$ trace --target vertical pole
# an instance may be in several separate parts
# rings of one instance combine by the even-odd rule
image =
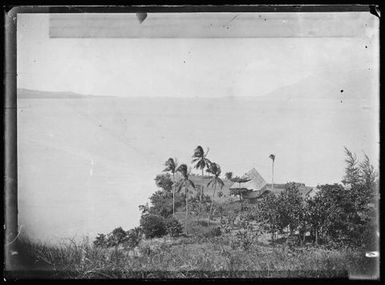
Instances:
[[[204,185],[203,184],[204,184],[203,180],[204,182],[203,174],[204,176],[204,171],[202,167],[202,182],[203,182],[201,186],[200,189],[201,187],[200,196],[200,201],[202,201],[203,195],[203,191]]]
[[[173,216],[175,216],[175,199],[174,195],[175,191],[175,173],[173,173],[173,183],[172,187],[173,193]]]
[[[187,191],[189,191],[185,188],[186,207],[185,220],[185,226],[186,236],[188,233],[187,227],[188,211],[188,196],[186,195],[188,195]]]
[[[271,171],[271,190],[274,190],[274,158],[273,161]]]

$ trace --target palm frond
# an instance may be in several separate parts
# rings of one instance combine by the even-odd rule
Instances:
[[[186,183],[189,183],[191,187],[195,189],[196,187],[194,183],[189,179],[185,180],[188,182]]]
[[[187,165],[185,164],[181,164],[177,169],[176,171],[181,173],[183,177],[187,177],[188,173],[187,175],[188,168],[187,170]]]
[[[209,168],[212,163],[209,159],[205,158],[204,159],[205,165]]]
[[[203,159],[199,160],[200,161],[196,164],[195,168],[204,169],[206,167],[205,163]]]
[[[217,178],[218,184],[219,184],[221,189],[224,187],[224,182],[219,178]]]
[[[203,148],[199,145],[195,148],[194,152],[193,157],[202,157],[204,156],[204,152]]]
[[[200,157],[196,157],[192,159],[192,163],[194,163],[202,159]]]
[[[219,177],[221,173],[221,168],[219,164],[217,164],[217,167],[216,176]]]
[[[169,171],[173,173],[175,173],[176,169],[176,164],[173,158],[169,158],[165,163],[166,168],[162,171],[164,172],[168,172]]]
[[[233,176],[233,173],[231,172],[227,172],[226,174],[225,172],[225,177],[229,180],[231,180]]]
[[[219,164],[218,164],[214,162],[210,162],[209,169],[208,167],[207,172],[212,174],[217,177],[221,174],[221,170]]]
[[[183,180],[181,180],[177,182],[176,185],[176,191],[179,193],[183,187],[184,183]]]

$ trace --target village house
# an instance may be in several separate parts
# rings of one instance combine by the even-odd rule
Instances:
[[[276,195],[285,190],[285,184],[279,183],[272,185],[271,183],[267,183],[255,168],[253,168],[241,177],[249,181],[243,182],[234,182],[227,179],[223,179],[224,184],[223,188],[217,187],[214,199],[215,201],[222,202],[230,200],[245,199],[249,200],[251,202],[255,202],[264,197],[267,193],[271,192]],[[188,177],[192,180],[196,187],[197,193],[200,193],[203,189],[204,195],[209,195],[212,199],[214,188],[206,186],[212,177],[208,175],[202,176],[193,174]],[[303,183],[297,183],[300,192],[303,197],[313,197],[316,192],[316,188],[314,187],[307,186]]]
[[[246,199],[251,202],[255,202],[260,199],[261,199],[268,193],[272,193],[276,195],[280,194],[285,188],[286,184],[278,183],[270,184],[272,183],[266,183],[262,176],[258,172],[254,167],[241,178],[249,178],[250,180],[246,182],[240,183],[235,182],[230,188],[230,192],[237,192],[237,191],[242,193],[242,199]],[[314,187],[307,186],[303,183],[296,183],[298,187],[299,191],[303,198],[312,197],[316,194],[316,188]]]

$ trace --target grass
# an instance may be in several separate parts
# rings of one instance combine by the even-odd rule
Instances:
[[[45,271],[40,273],[53,278],[73,278],[77,279],[100,278],[182,278],[243,277],[346,277],[350,274],[363,275],[373,274],[373,264],[361,252],[349,250],[329,250],[313,247],[291,249],[280,246],[272,246],[254,245],[247,250],[231,247],[227,236],[207,238],[197,237],[164,238],[144,241],[138,248],[143,253],[138,256],[133,256],[131,250],[120,248],[100,248],[92,246],[86,241],[79,243],[72,242],[61,246],[51,246],[26,240],[19,241],[19,252],[27,257],[35,264],[44,264]]]

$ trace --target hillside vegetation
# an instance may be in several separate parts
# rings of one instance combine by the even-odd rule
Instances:
[[[81,243],[74,242],[55,247],[31,242],[25,239],[19,240],[19,249],[36,264],[41,265],[50,277],[65,278],[137,278],[238,277],[355,277],[378,278],[378,258],[367,258],[364,253],[378,250],[377,198],[378,187],[377,174],[367,157],[360,163],[355,155],[346,149],[346,169],[342,184],[319,185],[317,194],[311,198],[302,197],[296,183],[287,183],[285,190],[278,195],[271,194],[252,204],[245,200],[214,201],[213,196],[220,195],[223,184],[220,165],[209,160],[202,147],[198,146],[193,153],[193,167],[211,175],[210,181],[200,192],[190,178],[192,174],[186,164],[178,164],[176,159],[171,158],[166,161],[164,170],[155,179],[158,189],[150,198],[150,204],[138,206],[142,212],[140,226],[126,231],[120,227],[107,234],[99,234],[92,243],[86,240]],[[212,188],[211,196],[204,192],[205,187]],[[227,179],[239,180],[226,174]]]

